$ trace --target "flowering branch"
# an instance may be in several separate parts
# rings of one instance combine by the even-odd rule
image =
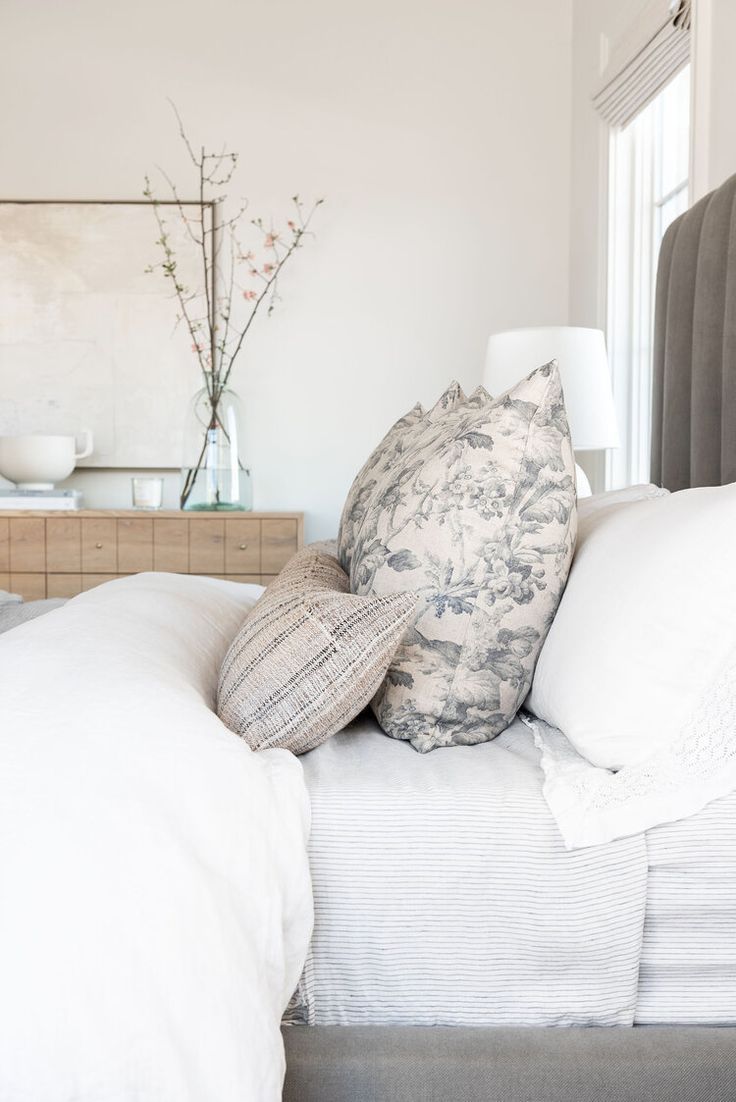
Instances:
[[[277,290],[277,281],[286,264],[301,245],[304,237],[309,231],[309,226],[315,211],[322,203],[322,199],[317,200],[305,218],[303,216],[303,205],[298,196],[294,196],[293,201],[298,222],[291,220],[287,223],[291,236],[287,244],[280,244],[279,235],[272,231],[265,232],[261,218],[254,220],[253,224],[257,226],[264,235],[264,247],[272,250],[274,259],[263,264],[261,270],[253,266],[250,270],[251,277],[260,280],[263,284],[259,293],[249,289],[243,292],[243,298],[253,303],[249,318],[239,333],[234,349],[228,356],[224,353],[224,371],[221,378],[221,389],[226,386],[236,358],[241,348],[246,335],[252,324],[262,303],[268,299],[268,313],[273,312]],[[248,260],[253,254],[246,254],[244,259]]]
[[[152,203],[159,230],[158,244],[164,258],[146,270],[160,271],[172,284],[179,308],[180,318],[186,324],[209,395],[216,406],[230,377],[247,335],[264,302],[268,303],[267,314],[271,313],[278,298],[277,289],[279,275],[309,233],[312,216],[324,200],[318,199],[307,213],[298,195],[293,197],[294,213],[283,231],[267,228],[261,218],[251,219],[249,224],[261,232],[260,259],[251,249],[243,250],[239,240],[239,230],[247,211],[247,202],[243,201],[230,217],[220,221],[216,215],[228,196],[221,190],[230,183],[238,165],[238,154],[224,148],[218,153],[210,153],[203,146],[197,153],[189,139],[175,105],[169,100],[176,119],[180,136],[197,174],[197,215],[190,217],[176,185],[165,171],[159,169],[187,235],[200,254],[201,289],[191,291],[180,279],[176,252],[149,177],[145,178],[144,196]],[[238,297],[250,308],[244,321],[236,325]],[[218,295],[215,285],[215,274],[228,288]],[[227,271],[223,271],[223,239],[227,239],[230,245],[224,252]],[[247,280],[242,282],[238,272],[246,264]],[[210,210],[212,222],[207,225]]]

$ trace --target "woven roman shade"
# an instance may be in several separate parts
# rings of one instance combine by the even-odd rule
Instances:
[[[651,101],[661,89],[690,59],[692,0],[650,0],[635,23],[615,45],[598,89],[593,98],[594,105],[603,118],[613,127],[623,127]]]

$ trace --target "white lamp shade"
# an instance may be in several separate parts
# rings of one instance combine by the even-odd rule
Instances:
[[[483,383],[494,398],[505,392],[538,367],[555,358],[558,362],[574,450],[594,450],[619,447],[619,439],[604,336],[601,330],[577,327],[540,327],[510,330],[489,337]]]

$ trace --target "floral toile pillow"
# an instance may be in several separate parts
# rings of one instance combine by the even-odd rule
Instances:
[[[425,434],[432,434],[432,427],[447,414],[463,406],[478,406],[491,400],[484,387],[478,387],[468,399],[457,381],[453,382],[428,412],[418,403],[392,426],[384,438],[371,454],[354,480],[343,507],[338,536],[338,558],[343,569],[349,573],[352,553],[370,502],[381,483],[381,479],[391,470],[398,459],[410,448],[415,448]]]
[[[425,412],[419,403],[394,424],[380,443],[370,455],[354,480],[350,489],[343,508],[338,533],[338,559],[342,568],[349,573],[352,551],[370,499],[376,487],[378,477],[389,469],[395,457],[400,456],[407,431],[425,416]]]
[[[450,406],[431,422],[428,415],[405,430],[401,449],[391,448],[391,462],[375,464],[350,560],[351,591],[365,596],[413,590],[419,598],[418,611],[399,648],[372,705],[381,727],[392,737],[406,739],[421,753],[440,746],[476,743],[492,739],[510,723],[527,694],[539,651],[552,621],[565,584],[573,552],[576,529],[574,461],[557,365],[552,363],[538,369],[495,402],[484,392]]]

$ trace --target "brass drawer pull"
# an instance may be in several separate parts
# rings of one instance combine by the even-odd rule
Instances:
[[[246,550],[248,545],[244,543],[243,543],[239,545],[239,550],[243,551]]]
[[[97,542],[95,545],[96,549],[102,549],[103,545],[101,542]]]

